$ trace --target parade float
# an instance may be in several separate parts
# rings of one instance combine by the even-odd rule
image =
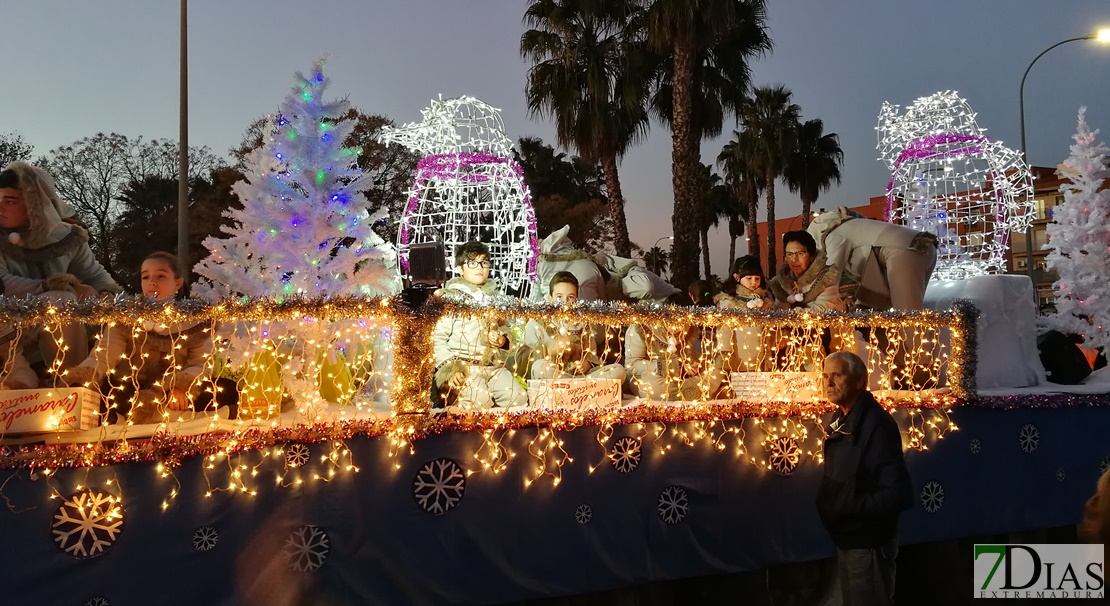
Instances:
[[[979,257],[988,268],[931,285],[928,310],[817,314],[802,311],[724,310],[610,300],[565,308],[505,298],[477,307],[434,298],[418,305],[398,292],[397,269],[414,242],[443,242],[448,267],[452,247],[496,229],[495,269],[523,295],[532,285],[538,251],[526,188],[505,149],[425,148],[400,233],[400,256],[368,228],[375,220],[356,195],[360,181],[340,143],[342,104],[321,99],[326,80],[318,67],[298,82],[239,192],[246,206],[227,238],[205,242],[212,254],[199,268],[204,298],[162,304],[128,297],[55,306],[46,301],[3,299],[0,318],[20,335],[76,321],[92,326],[204,323],[212,343],[207,372],[237,381],[239,411],[164,411],[156,423],[103,423],[96,390],[58,384],[0,396],[0,525],[8,547],[0,558],[12,594],[25,603],[112,605],[159,603],[495,603],[589,592],[662,580],[746,570],[827,557],[834,552],[812,505],[820,475],[824,414],[819,375],[823,341],[861,354],[871,370],[871,388],[898,421],[919,503],[902,517],[902,542],[912,544],[1075,523],[1099,473],[1110,464],[1110,377],[1097,373],[1084,386],[1049,385],[1038,357],[1031,285],[1026,277],[997,275],[993,245],[938,220],[948,207],[936,187],[919,189],[936,149],[944,159],[978,158],[993,171],[998,157],[970,135],[918,138],[897,155],[891,200],[927,199],[920,226],[949,229],[945,242],[958,269]],[[578,378],[553,380],[546,399],[510,409],[432,408],[432,329],[441,318],[462,316],[519,327],[527,320],[600,326],[608,357],[620,361],[623,331],[634,324],[660,335],[727,330],[743,337],[742,366],[691,399],[646,399]],[[693,354],[676,345],[657,360],[669,382],[712,368],[712,348]],[[460,107],[489,108],[471,101],[432,103],[451,119]],[[498,212],[510,224],[482,225]]]

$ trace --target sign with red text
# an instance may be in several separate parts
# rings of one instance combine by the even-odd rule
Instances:
[[[101,396],[98,392],[84,388],[44,388],[40,389],[9,390],[0,391],[0,434],[33,433],[90,429],[96,426]]]
[[[621,381],[614,379],[597,379],[584,377],[582,378],[554,379],[537,379],[529,380],[528,394],[529,404],[535,408],[547,408],[578,409],[592,407],[615,407],[621,405]]]
[[[740,372],[731,374],[730,380],[735,399],[753,402],[792,402],[811,401],[820,397],[820,373],[812,372]]]

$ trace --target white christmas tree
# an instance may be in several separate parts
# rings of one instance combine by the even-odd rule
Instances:
[[[1058,278],[1054,285],[1057,297],[1057,313],[1048,320],[1060,330],[1081,335],[1085,338],[1085,345],[1093,347],[1110,345],[1110,282],[1106,277],[1110,267],[1110,190],[1103,189],[1103,184],[1110,175],[1106,145],[1096,141],[1097,130],[1092,132],[1085,122],[1085,106],[1078,113],[1078,127],[1068,160],[1061,166],[1059,172],[1067,181],[1060,186],[1065,201],[1053,209],[1052,220],[1046,227],[1048,242],[1047,266],[1056,270]]]
[[[348,101],[323,99],[330,80],[323,75],[323,60],[317,62],[308,77],[296,72],[297,84],[283,102],[278,118],[271,118],[268,140],[248,157],[246,179],[232,186],[244,207],[224,212],[235,224],[221,229],[227,238],[208,237],[203,243],[211,254],[193,268],[202,278],[192,291],[198,296],[215,300],[231,296],[348,295],[390,296],[399,289],[395,249],[371,230],[386,211],[370,214],[362,192],[370,186],[369,178],[356,164],[357,150],[343,146],[355,124],[353,120],[337,120],[349,107]]]

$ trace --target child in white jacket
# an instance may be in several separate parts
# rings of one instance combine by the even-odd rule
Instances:
[[[531,349],[533,361],[530,373],[532,379],[548,379],[578,377],[588,377],[600,379],[615,379],[623,382],[626,376],[625,367],[620,364],[604,364],[597,352],[597,340],[591,327],[581,324],[570,324],[559,322],[546,323],[530,320],[525,327],[524,343]],[[554,273],[549,285],[548,302],[563,305],[575,305],[578,301],[578,281],[575,275],[566,270]]]
[[[527,405],[527,395],[523,386],[504,365],[510,342],[509,333],[500,326],[476,317],[443,316],[436,324],[433,335],[436,370],[434,377],[435,384],[441,394],[445,395],[446,404],[470,409]],[[491,263],[489,249],[484,243],[471,241],[456,249],[455,268],[461,275],[450,280],[435,295],[465,303],[488,304],[499,291],[496,282],[489,279]]]

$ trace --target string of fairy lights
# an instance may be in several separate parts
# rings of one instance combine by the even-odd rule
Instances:
[[[356,437],[385,438],[393,468],[401,469],[401,457],[414,453],[422,437],[450,432],[471,432],[477,439],[468,473],[504,473],[514,461],[524,461],[525,486],[546,478],[558,486],[565,467],[578,462],[590,471],[643,452],[664,456],[675,448],[705,446],[761,468],[782,472],[806,460],[820,461],[821,417],[832,409],[817,397],[721,398],[702,392],[692,400],[643,400],[613,408],[449,409],[445,414],[431,414],[432,331],[438,317],[463,316],[520,327],[527,321],[592,325],[619,339],[625,326],[640,325],[653,331],[729,329],[756,348],[744,363],[751,369],[805,372],[820,368],[820,342],[823,336],[840,349],[865,350],[869,368],[880,368],[880,387],[887,390],[900,381],[909,387],[899,400],[884,398],[882,402],[907,414],[906,445],[919,450],[955,428],[947,409],[974,394],[976,309],[961,301],[947,311],[812,314],[804,311],[732,310],[594,303],[571,308],[506,301],[485,308],[436,299],[413,311],[398,298],[244,299],[211,304],[190,300],[161,303],[123,296],[113,301],[85,301],[56,306],[36,300],[0,299],[0,321],[21,330],[75,322],[91,325],[143,327],[209,322],[215,335],[205,371],[226,371],[237,378],[240,393],[266,393],[267,372],[258,372],[259,354],[264,353],[279,378],[276,397],[264,405],[245,405],[246,414],[234,421],[208,414],[208,426],[193,436],[174,431],[175,413],[166,410],[152,432],[133,440],[105,423],[83,434],[88,440],[23,446],[8,438],[0,449],[0,469],[25,470],[46,480],[55,499],[67,492],[52,479],[63,469],[86,469],[81,485],[92,484],[91,470],[129,462],[153,463],[156,475],[167,483],[166,509],[183,488],[174,473],[187,458],[201,457],[206,497],[220,492],[255,496],[269,475],[274,486],[295,487],[360,471],[348,441]],[[328,396],[333,399],[321,405],[330,376],[311,382],[314,389],[291,392],[284,378],[319,371],[322,350],[340,345],[349,353],[343,359],[348,368],[364,368],[360,379]],[[598,452],[569,453],[565,438],[570,431],[595,427]],[[710,368],[718,351],[690,352],[681,344],[668,355],[687,355],[695,365]],[[391,407],[387,414],[374,414],[365,390],[387,395]],[[253,336],[233,341],[246,351],[228,351],[231,342],[217,338],[227,326]],[[382,338],[389,357],[369,346],[356,354],[358,338]],[[681,382],[690,364],[678,364],[662,378],[669,383]],[[118,480],[111,474],[99,481],[119,493]],[[620,425],[634,434],[616,437]],[[312,456],[301,445],[315,445]],[[860,328],[870,328],[862,343]]]

